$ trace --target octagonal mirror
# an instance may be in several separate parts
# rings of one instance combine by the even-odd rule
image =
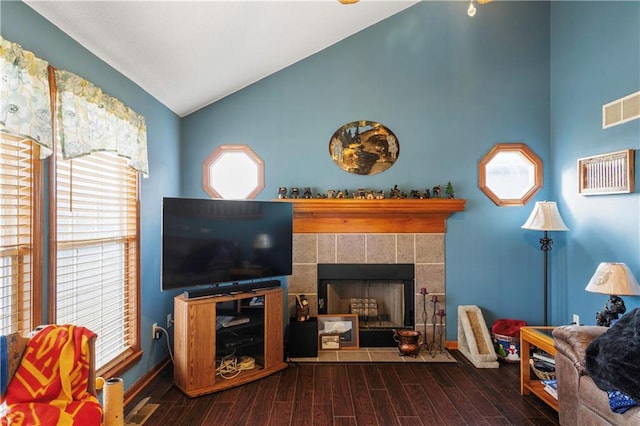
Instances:
[[[542,161],[526,144],[518,143],[501,143],[494,146],[482,159],[479,164],[479,187],[497,206],[513,206],[524,205],[542,188],[543,176]]]
[[[264,164],[261,158],[246,145],[221,145],[212,152],[203,163],[203,188],[212,198],[233,199],[253,199],[264,189]]]

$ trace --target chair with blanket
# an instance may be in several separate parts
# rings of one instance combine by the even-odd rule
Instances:
[[[47,325],[38,327],[27,340],[16,333],[8,336],[0,336],[0,402],[6,403],[6,413],[0,420],[0,425],[100,425],[102,418],[102,408],[96,396],[95,383],[95,340],[97,335],[88,329],[72,325]]]

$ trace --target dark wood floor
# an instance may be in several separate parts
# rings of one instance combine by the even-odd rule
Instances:
[[[457,351],[451,351],[459,363],[385,364],[290,364],[288,369],[258,381],[218,393],[191,399],[183,395],[172,383],[172,370],[168,368],[152,382],[136,400],[150,396],[149,403],[159,403],[159,407],[147,421],[145,425],[289,425],[293,426],[318,425],[558,425],[557,413],[534,396],[521,397],[519,393],[519,364],[503,364],[497,369],[477,369]],[[135,406],[134,400],[127,409]]]

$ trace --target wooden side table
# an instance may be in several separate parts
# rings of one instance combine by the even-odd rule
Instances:
[[[544,384],[535,375],[532,377],[531,367],[529,363],[531,356],[531,348],[535,347],[544,351],[553,356],[557,353],[553,345],[552,331],[556,327],[550,326],[541,327],[531,326],[520,327],[520,338],[521,342],[520,347],[521,364],[520,368],[521,378],[521,395],[528,395],[532,393],[541,399],[558,412],[558,401],[552,396],[544,390]]]

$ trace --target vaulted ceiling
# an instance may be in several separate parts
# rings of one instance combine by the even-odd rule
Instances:
[[[335,0],[251,1],[235,0],[201,1],[62,1],[52,0],[44,1],[24,0],[26,4],[94,54],[134,82],[180,116],[184,116],[220,99],[321,50],[416,3],[416,1],[394,0],[362,0],[358,3],[345,5]]]

